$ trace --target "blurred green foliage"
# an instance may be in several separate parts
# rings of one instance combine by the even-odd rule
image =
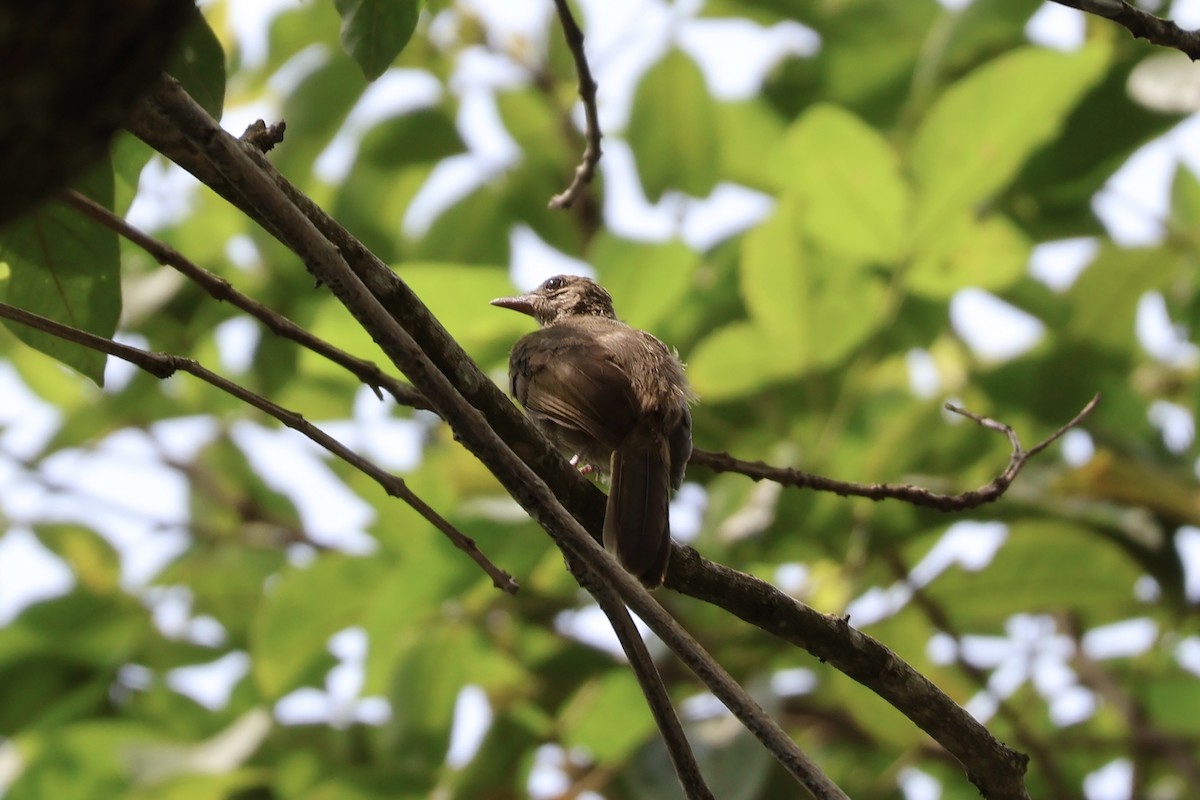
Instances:
[[[754,484],[738,475],[688,474],[708,495],[695,545],[706,557],[778,582],[821,611],[838,614],[875,588],[900,588],[956,520],[1000,521],[1007,535],[990,563],[947,566],[894,614],[864,627],[963,704],[1003,669],[1065,667],[1071,679],[1048,690],[1029,677],[1003,689],[988,724],[999,738],[1033,755],[1028,781],[1032,797],[1082,797],[1082,778],[1118,757],[1135,763],[1135,796],[1196,797],[1200,694],[1195,602],[1175,540],[1181,527],[1200,525],[1194,436],[1172,450],[1149,417],[1156,403],[1196,408],[1196,364],[1153,359],[1133,329],[1142,295],[1156,291],[1183,330],[1200,324],[1196,263],[1200,181],[1183,167],[1175,176],[1163,242],[1131,250],[1111,242],[1090,201],[1131,153],[1180,119],[1137,106],[1124,87],[1131,69],[1155,50],[1106,23],[1089,19],[1084,47],[1064,53],[1029,44],[1024,27],[1039,3],[981,0],[956,13],[932,1],[713,0],[703,20],[800,21],[822,37],[815,55],[782,58],[750,99],[715,100],[694,57],[673,42],[638,80],[627,127],[605,135],[626,141],[649,199],[707,196],[722,181],[757,189],[774,202],[765,218],[701,251],[681,240],[635,241],[603,226],[599,176],[590,203],[559,213],[545,203],[568,183],[583,144],[570,119],[577,85],[553,17],[538,40],[505,39],[463,5],[407,2],[305,2],[272,21],[266,62],[246,67],[229,30],[230,0],[205,7],[210,28],[191,32],[178,74],[210,110],[266,99],[281,108],[288,135],[271,159],[397,271],[483,366],[502,376],[508,346],[528,325],[485,304],[510,290],[511,232],[525,227],[567,255],[591,263],[625,318],[680,348],[697,391],[696,446],[862,482],[906,480],[950,492],[975,488],[1002,470],[1010,451],[1004,437],[941,414],[946,397],[1011,425],[1029,446],[1073,416],[1097,390],[1105,399],[1085,425],[1095,449],[1089,462],[1068,466],[1056,446],[1036,459],[1001,502],[959,516]],[[23,470],[126,429],[202,414],[221,420],[213,442],[183,463],[161,464],[188,479],[190,532],[185,549],[145,587],[122,581],[119,555],[88,525],[39,521],[34,532],[75,576],[69,593],[31,606],[0,630],[0,725],[8,798],[523,798],[543,744],[566,747],[566,780],[611,799],[679,796],[643,699],[623,663],[562,633],[555,620],[587,604],[544,535],[505,503],[497,483],[438,426],[430,424],[408,483],[523,585],[507,597],[421,518],[339,463],[332,471],[375,509],[371,555],[309,548],[300,511],[253,468],[228,426],[259,416],[190,378],[164,384],[142,375],[104,394],[4,332],[2,352],[30,387],[64,414],[60,430]],[[662,591],[658,597],[770,709],[853,798],[896,798],[903,770],[915,766],[942,782],[944,799],[975,797],[975,790],[909,721],[829,666],[706,605]],[[0,233],[0,288],[5,300],[110,336],[124,295],[123,329],[159,349],[217,364],[216,329],[239,313],[180,280],[163,292],[159,266],[128,246],[115,239],[56,205]],[[155,232],[189,257],[327,340],[375,359],[368,338],[279,244],[208,191],[197,191],[187,215]],[[525,76],[495,101],[521,157],[451,204],[421,233],[401,223],[433,169],[467,150],[455,64],[481,48]],[[350,417],[360,388],[349,374],[264,332],[237,380],[315,419]],[[362,694],[387,698],[391,716],[376,725],[345,716],[318,723],[258,727],[254,713],[303,688],[322,688],[334,664],[329,637],[351,626],[366,632]],[[720,798],[793,797],[785,774],[727,718],[693,713],[688,724]],[[344,177],[330,184],[313,168],[373,79],[391,66],[423,71],[441,88],[438,100],[370,124]],[[950,323],[950,300],[970,287],[986,289],[1042,321],[1041,341],[1013,359],[980,358]],[[250,666],[225,703],[209,708],[172,689],[170,670],[245,652]],[[1094,236],[1099,253],[1069,290],[1053,291],[1028,273],[1030,254],[1041,242]],[[483,690],[492,713],[481,747],[464,762],[446,763],[456,697],[467,684]],[[152,154],[130,139],[118,142],[107,174],[90,177],[91,196],[124,210],[137,172]],[[1129,618],[1149,621],[1153,641],[1129,655],[1096,660],[1069,640]],[[190,613],[220,624],[216,644],[164,631],[152,611],[164,588],[186,593]],[[935,634],[994,642],[1007,659],[963,665],[928,648]],[[18,337],[100,382],[103,362],[14,329]],[[923,350],[939,381],[933,396],[913,392],[908,359]],[[1095,710],[1058,725],[1051,707],[1083,686]],[[695,697],[699,686],[667,657],[663,673],[677,701]],[[804,668],[812,687],[796,694],[771,678]],[[1058,638],[1020,639],[1029,620],[1047,620]],[[229,241],[253,244],[251,264],[231,265]],[[311,46],[324,54],[304,71],[292,59]]]

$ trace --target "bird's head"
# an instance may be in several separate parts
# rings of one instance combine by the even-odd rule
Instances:
[[[616,319],[611,296],[598,284],[586,276],[558,275],[548,279],[530,293],[519,296],[498,298],[491,301],[493,305],[517,311],[534,317],[540,325],[545,326],[569,316],[598,316]]]

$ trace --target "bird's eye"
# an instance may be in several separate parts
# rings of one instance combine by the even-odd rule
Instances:
[[[556,276],[548,279],[544,282],[542,288],[546,291],[556,291],[562,288],[565,284],[564,276]]]

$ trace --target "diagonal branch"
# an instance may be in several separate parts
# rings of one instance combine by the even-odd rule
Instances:
[[[378,343],[395,365],[426,395],[457,436],[546,531],[569,559],[593,572],[654,630],[685,664],[769,750],[791,775],[817,799],[847,797],[780,727],[629,573],[566,511],[547,484],[498,436],[480,411],[462,395],[408,332],[349,266],[343,249],[325,236],[282,188],[260,152],[227,134],[174,80],[165,77],[147,99],[152,115],[174,124],[192,151],[199,153],[239,201],[270,221],[270,230],[299,255],[309,271],[332,291]],[[471,367],[461,362],[448,368],[455,376]]]
[[[678,779],[688,800],[714,800],[714,796],[705,782],[697,761],[656,666],[629,613],[617,594],[604,584],[587,587],[609,620],[627,657],[662,736]]]
[[[547,205],[552,209],[567,209],[577,200],[585,185],[591,182],[602,153],[601,144],[602,135],[599,123],[596,97],[597,87],[584,51],[584,36],[571,11],[567,0],[554,0],[566,42],[574,60],[578,76],[579,94],[583,105],[586,123],[584,152],[581,161],[575,170],[570,185],[562,192],[553,196]]]
[[[300,414],[286,409],[247,389],[209,370],[194,360],[170,354],[148,351],[92,334],[5,303],[0,303],[0,316],[71,342],[127,361],[160,379],[166,379],[178,371],[186,372],[268,414],[287,426],[301,433],[329,452],[373,479],[391,496],[400,498],[449,538],[454,545],[469,555],[492,579],[495,586],[509,593],[515,593],[518,587],[511,575],[492,564],[473,540],[461,533],[409,489],[404,481],[358,455],[335,439],[309,422]]]
[[[977,489],[954,495],[941,494],[925,488],[908,484],[863,484],[840,481],[789,468],[771,466],[759,461],[743,461],[723,452],[694,450],[690,463],[706,467],[716,472],[732,472],[745,475],[755,480],[770,480],[786,486],[832,492],[842,496],[857,496],[874,500],[897,499],[914,505],[945,511],[959,511],[973,508],[998,500],[1005,492],[1030,459],[1082,422],[1098,405],[1100,397],[1097,393],[1078,414],[1048,437],[1028,450],[1023,449],[1011,426],[975,414],[947,402],[946,409],[969,419],[986,428],[1003,433],[1007,436],[1012,447],[1009,463],[1004,471],[990,482]]]
[[[1178,50],[1186,54],[1194,61],[1200,59],[1200,32],[1185,30],[1172,21],[1158,17],[1134,6],[1124,0],[1052,0],[1061,5],[1106,18],[1124,27],[1136,38],[1145,39],[1153,44]]]
[[[429,409],[428,403],[419,392],[383,372],[377,365],[354,356],[317,337],[284,316],[240,292],[227,280],[195,264],[169,245],[135,228],[108,209],[74,190],[69,190],[61,196],[65,204],[138,246],[161,264],[171,266],[199,285],[218,301],[225,301],[256,318],[277,335],[292,340],[348,370],[373,390],[382,399],[381,388],[386,389],[399,404],[421,409]]]
[[[983,796],[995,800],[1028,800],[1023,781],[1025,758],[996,740],[978,720],[957,717],[958,704],[879,641],[848,626],[843,619],[819,613],[765,582],[700,557],[693,548],[674,546],[666,586],[719,607],[825,661],[879,695],[923,729],[956,758]],[[605,496],[568,464],[489,378],[484,374],[400,277],[327,213],[275,171],[266,159],[256,159],[259,169],[268,174],[282,192],[323,234],[364,284],[461,395],[485,416],[490,429],[529,466],[596,541],[601,535]],[[150,102],[143,103],[131,121],[131,130],[155,149],[175,161],[294,250],[294,236],[275,217],[245,199],[236,180],[215,168],[207,152],[183,134],[176,114],[169,114],[163,106],[191,102],[177,85],[168,83],[156,87]]]

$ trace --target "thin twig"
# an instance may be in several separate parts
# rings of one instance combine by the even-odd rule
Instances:
[[[1048,437],[1028,450],[1023,449],[1011,426],[974,414],[947,402],[945,409],[969,419],[986,428],[1003,433],[1008,437],[1012,448],[1009,464],[1001,474],[980,488],[954,495],[948,495],[910,484],[865,484],[841,481],[789,468],[772,466],[760,461],[744,461],[724,452],[694,450],[690,463],[711,469],[716,472],[730,472],[742,474],[755,480],[770,480],[786,486],[832,492],[842,496],[858,496],[877,501],[894,499],[943,511],[959,511],[973,508],[998,500],[1006,491],[1028,461],[1085,419],[1094,409],[1101,398],[1097,393],[1076,416]]]
[[[661,734],[679,781],[688,800],[714,800],[714,796],[705,782],[697,761],[656,666],[627,609],[615,592],[602,584],[589,589],[608,618],[628,659]]]
[[[1121,0],[1052,0],[1064,6],[1109,19],[1125,28],[1136,38],[1145,39],[1153,44],[1181,51],[1194,61],[1200,59],[1200,32],[1185,30],[1172,21],[1161,18]]]
[[[135,228],[108,209],[74,190],[69,190],[62,195],[62,201],[68,206],[130,241],[142,249],[159,263],[170,266],[196,283],[218,301],[225,301],[256,318],[275,334],[296,342],[348,370],[368,386],[382,399],[381,387],[387,390],[399,404],[428,410],[429,404],[419,392],[383,372],[377,365],[356,357],[317,337],[284,316],[235,289],[229,281],[195,264],[169,245]]]
[[[469,555],[492,579],[496,587],[514,594],[519,587],[512,576],[491,563],[473,540],[461,533],[409,489],[403,480],[363,458],[306,420],[301,414],[288,410],[245,388],[211,371],[192,359],[169,354],[144,350],[71,327],[6,303],[0,303],[0,316],[74,343],[127,361],[160,379],[166,379],[178,371],[186,372],[264,412],[307,437],[323,448],[374,480],[391,496],[400,498],[443,533],[457,547]]]
[[[464,399],[457,389],[349,266],[341,250],[325,237],[280,187],[262,154],[230,136],[171,79],[165,77],[146,99],[156,113],[172,121],[192,148],[202,154],[224,181],[260,216],[270,218],[270,229],[301,257],[307,269],[331,290],[381,346],[396,366],[426,395],[461,440],[550,535],[567,556],[578,560],[618,593],[626,604],[637,613],[815,799],[847,797],[782,729],[628,572],[618,564],[564,507],[543,480],[492,429],[480,411]]]
[[[599,123],[596,101],[597,87],[584,51],[584,36],[571,11],[567,0],[554,0],[566,43],[573,57],[578,75],[579,93],[584,109],[586,125],[585,134],[585,148],[580,162],[575,169],[570,185],[562,192],[553,196],[547,205],[552,209],[567,209],[574,203],[585,185],[591,182],[602,153],[601,142],[602,135]]]

